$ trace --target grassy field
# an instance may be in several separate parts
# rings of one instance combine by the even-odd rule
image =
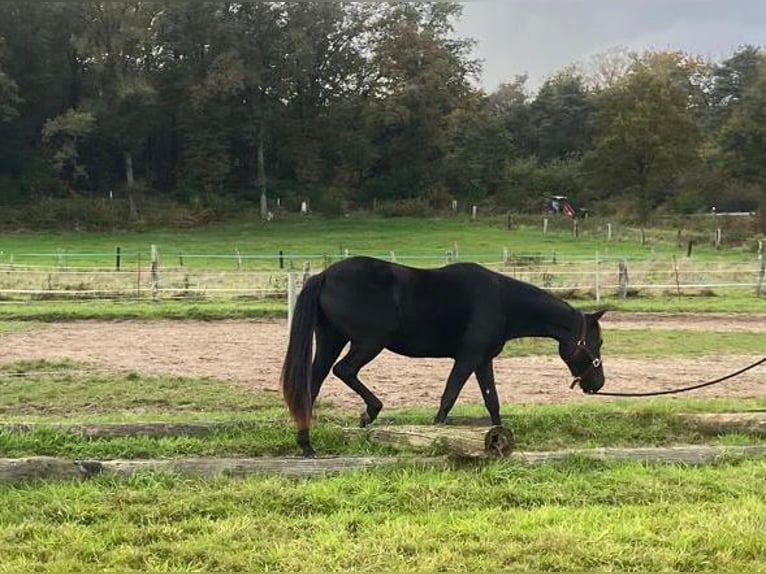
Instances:
[[[405,463],[398,468],[300,480],[275,477],[199,480],[154,473],[130,479],[96,479],[81,483],[34,483],[0,488],[0,571],[195,570],[363,571],[504,570],[614,570],[757,571],[766,567],[766,505],[762,496],[766,481],[764,461],[729,461],[706,467],[655,466],[632,463],[603,463],[574,458],[543,467],[528,467],[499,460],[485,465],[436,470]],[[3,420],[46,421],[206,420],[239,421],[230,429],[208,437],[89,439],[47,428],[28,433],[0,432],[0,456],[54,455],[79,458],[294,454],[293,429],[276,394],[254,394],[234,385],[208,380],[83,373],[75,363],[16,363],[0,372],[0,415]],[[764,439],[735,433],[706,436],[682,426],[675,412],[765,408],[765,401],[655,401],[600,404],[507,406],[503,417],[514,429],[521,449],[534,450],[573,446],[761,443]],[[314,442],[322,453],[381,454],[386,450],[341,432],[341,425],[353,424],[350,415],[321,407]],[[426,423],[433,409],[408,409],[389,413],[381,423]],[[483,415],[479,407],[457,408],[456,415]]]
[[[756,297],[754,291],[758,270],[754,237],[716,251],[708,242],[699,242],[691,258],[686,257],[686,240],[678,240],[672,229],[651,230],[649,242],[641,246],[632,229],[617,227],[613,241],[606,240],[604,220],[583,221],[581,235],[573,240],[568,220],[557,221],[545,236],[535,219],[515,224],[509,231],[501,219],[474,222],[463,217],[422,219],[401,218],[383,219],[364,215],[333,220],[293,219],[266,224],[261,222],[221,224],[193,230],[165,230],[106,234],[92,233],[5,233],[0,240],[0,292],[0,318],[63,320],[74,318],[193,317],[209,319],[224,317],[272,317],[285,315],[286,273],[279,270],[278,252],[284,252],[283,266],[299,269],[308,261],[315,272],[346,253],[371,255],[417,266],[442,266],[457,248],[457,260],[481,262],[527,281],[546,286],[579,307],[634,310],[766,312],[766,297]],[[617,269],[620,258],[628,261],[632,285],[644,285],[625,300],[617,297]],[[160,256],[160,301],[153,301],[149,254],[151,245],[158,245]],[[599,255],[600,299],[597,303],[594,273]],[[121,246],[120,273],[115,273],[115,247]],[[675,288],[674,271],[677,267],[680,283],[689,287]]]
[[[198,480],[165,474],[147,474],[129,479],[99,478],[80,483],[33,483],[0,487],[0,571],[194,571],[261,570],[284,571],[394,571],[601,570],[761,571],[766,569],[766,461],[729,459],[706,467],[661,466],[571,458],[548,466],[530,467],[505,461],[435,470],[404,462],[399,467],[309,479],[265,478]],[[209,379],[151,376],[138,372],[106,373],[72,362],[17,361],[0,365],[0,422],[39,422],[34,431],[0,430],[0,457],[43,455],[84,458],[295,455],[294,429],[277,391],[255,393],[235,384]],[[617,228],[613,242],[605,242],[604,221],[588,221],[575,242],[565,220],[557,221],[545,237],[534,223],[516,221],[510,232],[502,219],[477,224],[464,218],[433,220],[357,218],[211,226],[207,229],[114,234],[5,234],[0,242],[0,264],[29,265],[114,265],[114,247],[122,246],[124,265],[134,265],[137,250],[146,258],[151,244],[159,245],[164,264],[176,264],[181,253],[187,266],[231,267],[238,248],[246,266],[275,266],[279,249],[301,261],[313,254],[318,262],[348,251],[388,257],[393,250],[402,262],[423,265],[444,263],[444,253],[458,244],[461,259],[499,260],[503,246],[517,254],[557,253],[557,257],[590,258],[596,253],[643,259],[680,257],[685,249],[672,230],[650,232],[648,245],[638,245],[634,229]],[[766,399],[732,400],[659,399],[594,402],[585,397],[568,405],[503,405],[503,421],[513,428],[520,450],[544,450],[570,447],[763,444],[766,437],[735,432],[706,433],[684,426],[677,413],[766,409]],[[201,319],[285,317],[285,304],[279,301],[40,301],[0,303],[0,334],[37,328],[38,322],[83,319]],[[614,329],[607,336],[603,356],[658,357],[763,354],[762,333]],[[766,313],[766,300],[746,292],[721,294],[604,299],[603,308],[640,311]],[[217,421],[228,425],[205,437],[87,439],[55,426],[56,422]],[[312,441],[319,452],[330,455],[392,454],[391,450],[344,432],[357,418],[320,400]],[[719,251],[698,242],[694,257],[715,265],[754,261],[750,245],[742,244]],[[429,424],[436,405],[384,412],[379,424]],[[556,353],[549,341],[525,340],[510,343],[504,352],[519,355]],[[459,406],[453,416],[485,417],[483,406]],[[572,299],[574,306],[590,310],[597,305],[591,299]]]
[[[507,229],[504,218],[473,221],[464,217],[420,219],[414,218],[384,219],[356,214],[354,217],[334,219],[295,218],[270,223],[252,222],[209,225],[203,229],[152,230],[137,232],[104,233],[56,232],[37,233],[27,232],[5,233],[0,241],[0,263],[44,265],[97,266],[112,268],[115,264],[116,247],[121,246],[122,264],[126,267],[134,266],[139,252],[144,262],[148,261],[151,245],[157,245],[164,265],[178,265],[181,255],[186,266],[233,267],[238,250],[246,267],[277,267],[279,251],[283,251],[287,263],[293,257],[299,266],[304,260],[322,261],[325,257],[336,258],[348,250],[350,254],[363,254],[389,258],[392,250],[400,261],[417,265],[444,264],[445,253],[457,247],[462,260],[501,261],[504,247],[512,254],[550,257],[555,252],[559,260],[570,258],[593,258],[598,250],[603,257],[622,257],[627,259],[686,257],[687,242],[682,234],[680,242],[673,228],[650,230],[647,244],[641,245],[637,238],[637,229],[616,225],[613,240],[607,240],[605,221],[597,219],[582,221],[578,238],[573,239],[570,220],[557,219],[546,235],[537,219],[527,220]],[[710,242],[698,240],[698,233],[693,233],[696,243],[694,257],[703,261],[752,261],[755,257],[756,240],[739,242],[717,251]]]
[[[96,480],[85,484],[50,484],[0,489],[0,571],[242,571],[490,571],[509,570],[556,571],[762,571],[766,566],[766,504],[763,497],[765,464],[753,461],[702,468],[650,467],[637,464],[600,464],[574,460],[536,470],[500,462],[485,467],[442,471],[407,468],[377,472],[363,472],[316,480],[261,479],[200,481],[154,475],[125,481]]]

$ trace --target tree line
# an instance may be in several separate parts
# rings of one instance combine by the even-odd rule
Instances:
[[[331,213],[378,204],[406,212],[445,207],[455,199],[504,211],[539,212],[544,194],[568,195],[581,205],[646,221],[655,213],[756,210],[766,206],[766,52],[757,46],[742,46],[724,61],[714,61],[681,52],[653,51],[639,54],[617,49],[559,71],[533,92],[521,75],[488,92],[478,86],[481,64],[473,55],[474,40],[456,37],[453,26],[462,8],[454,3],[238,2],[191,0],[187,2],[0,2],[0,205],[34,205],[50,199],[117,197],[129,207],[126,218],[139,219],[142,202],[156,199],[203,206],[250,203],[266,213],[277,204],[292,210],[304,200],[314,209]]]

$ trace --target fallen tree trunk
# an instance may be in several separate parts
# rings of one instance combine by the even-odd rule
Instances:
[[[687,426],[694,429],[708,433],[737,432],[759,435],[766,435],[766,411],[754,411],[752,412],[728,413],[689,413],[679,415]]]
[[[190,477],[209,478],[218,476],[241,477],[256,475],[279,475],[296,477],[338,473],[344,471],[384,467],[405,464],[421,464],[425,466],[445,465],[447,461],[442,457],[419,458],[415,457],[366,457],[292,458],[261,457],[253,458],[225,458],[203,457],[168,459],[152,459],[76,460],[42,456],[13,459],[0,459],[0,483],[15,483],[33,480],[80,480],[97,476],[129,476],[148,472],[177,474]]]
[[[403,425],[399,426],[383,426],[371,428],[365,432],[370,441],[380,445],[392,447],[401,447],[434,452],[445,452],[451,456],[461,458],[496,458],[509,456],[513,450],[515,442],[511,430],[502,426],[483,427],[445,426]]]
[[[218,476],[245,477],[256,475],[278,475],[300,477],[337,473],[352,470],[392,467],[402,465],[417,465],[425,467],[447,468],[451,466],[449,457],[338,457],[309,459],[299,458],[192,458],[125,460],[78,460],[49,457],[32,457],[16,459],[0,459],[0,484],[18,483],[34,480],[81,480],[98,476],[125,477],[148,472],[177,474],[185,477],[210,478]],[[537,452],[512,452],[507,459],[520,464],[540,465],[575,457],[608,461],[637,461],[642,463],[699,465],[745,458],[766,458],[766,445],[732,446],[715,446],[697,445],[660,448],[603,448]]]
[[[543,464],[573,457],[579,457],[598,460],[611,461],[633,461],[647,463],[699,465],[725,461],[733,459],[766,457],[766,445],[726,446],[691,445],[687,446],[659,447],[619,448],[610,447],[587,449],[571,449],[559,451],[527,452],[514,453],[511,458],[529,464]]]

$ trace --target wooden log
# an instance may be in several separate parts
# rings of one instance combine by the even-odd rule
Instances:
[[[766,436],[766,411],[754,411],[750,412],[728,413],[686,413],[679,415],[686,425],[694,429],[708,433],[737,432]]]
[[[112,423],[0,423],[0,431],[20,433],[31,432],[42,428],[74,434],[89,438],[117,438],[134,436],[155,437],[186,436],[205,436],[217,431],[232,429],[237,427],[239,423],[215,422],[211,423],[197,422],[116,422]]]
[[[580,457],[608,461],[635,461],[645,463],[653,463],[699,465],[712,463],[735,458],[759,458],[766,457],[766,445],[726,446],[692,445],[690,446],[660,447],[626,448],[614,448],[574,449],[558,451],[538,452],[523,452],[513,453],[512,459],[529,464],[538,465],[574,457]]]
[[[436,452],[446,451],[450,456],[461,458],[488,458],[507,457],[513,450],[515,442],[511,429],[501,426],[482,427],[462,426],[446,426],[399,425],[372,427],[366,433],[371,442],[386,446],[399,447]]]
[[[352,470],[382,468],[404,465],[416,465],[426,467],[447,468],[451,465],[449,457],[335,457],[308,459],[298,458],[196,458],[121,460],[78,460],[49,457],[31,457],[16,459],[0,459],[0,484],[18,483],[36,480],[81,480],[97,476],[125,477],[148,472],[177,474],[186,477],[209,478],[218,476],[245,477],[256,475],[277,475],[303,477],[338,473]],[[695,445],[671,447],[575,449],[541,452],[513,452],[508,455],[507,460],[521,464],[540,465],[575,457],[609,461],[637,461],[642,463],[699,465],[743,458],[766,458],[766,445],[728,446]]]
[[[218,476],[243,477],[258,475],[278,475],[298,477],[340,473],[345,471],[376,468],[407,464],[414,464],[432,467],[447,465],[445,457],[355,457],[347,456],[309,459],[265,457],[249,458],[225,458],[203,457],[168,459],[152,459],[78,460],[49,457],[31,457],[15,459],[0,459],[0,483],[16,483],[34,480],[80,480],[97,476],[131,476],[144,473],[169,473],[188,477],[209,478]]]

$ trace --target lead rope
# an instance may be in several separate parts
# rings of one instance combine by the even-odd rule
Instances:
[[[760,365],[766,362],[766,357],[764,357],[754,363],[728,375],[709,381],[690,386],[677,389],[653,392],[633,393],[605,392],[598,391],[592,394],[605,396],[626,397],[643,397],[676,394],[698,389],[713,385],[724,381],[739,375]]]

